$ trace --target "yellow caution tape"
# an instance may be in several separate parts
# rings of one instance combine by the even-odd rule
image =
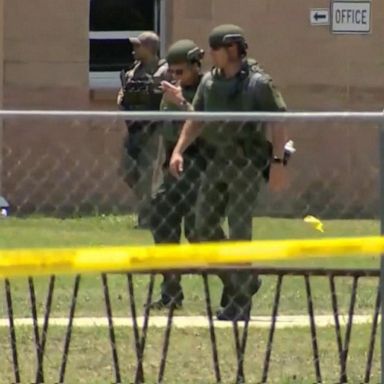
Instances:
[[[384,252],[384,237],[363,237],[361,238],[332,238],[317,240],[275,240],[232,243],[228,242],[185,245],[169,245],[147,246],[78,248],[68,249],[28,249],[0,250],[0,277],[25,276],[45,275],[69,273],[83,273],[158,270],[193,268],[207,268],[222,265],[233,265],[245,263],[255,263],[263,261],[279,261],[306,258],[319,258],[333,256],[344,257],[353,256],[365,256]]]

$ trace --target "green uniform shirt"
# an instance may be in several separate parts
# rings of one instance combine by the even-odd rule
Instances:
[[[169,164],[170,157],[176,144],[182,128],[184,122],[164,122],[160,129],[160,133],[164,139],[165,148],[166,152],[166,160],[165,165]],[[186,101],[192,103],[200,82],[200,79],[196,85],[182,88],[182,93]],[[198,139],[188,147],[185,153],[187,155],[194,156],[200,151],[200,147],[202,143],[202,139]],[[167,103],[163,98],[160,105],[160,111],[178,111],[181,109],[173,103]]]
[[[182,123],[178,122],[165,122],[162,128],[161,132],[165,140],[169,141],[176,142],[179,136],[182,125]],[[196,93],[199,84],[198,82],[195,86],[187,87],[182,88],[182,92],[184,99],[190,103],[192,103],[194,97]],[[167,103],[163,98],[160,105],[160,111],[180,111],[179,107],[173,103]]]
[[[286,106],[280,93],[274,86],[269,76],[265,73],[253,62],[244,61],[243,65],[240,71],[235,77],[228,79],[221,75],[220,70],[214,69],[204,76],[193,101],[193,106],[196,111],[227,112],[258,111],[286,111]],[[205,123],[202,134],[202,138],[215,147],[219,156],[221,152],[224,157],[232,156],[237,153],[237,147],[241,147],[246,156],[252,156],[258,152],[263,152],[268,149],[265,133],[265,124],[259,122],[243,123],[233,122],[229,123],[217,122]]]

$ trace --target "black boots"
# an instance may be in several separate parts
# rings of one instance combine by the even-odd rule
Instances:
[[[224,321],[249,321],[252,303],[252,298],[257,292],[261,286],[261,280],[257,275],[253,275],[247,272],[240,272],[238,273],[232,273],[223,278],[222,278],[224,286],[220,304],[221,308],[217,312],[217,320]]]
[[[152,309],[160,310],[167,308],[174,307],[174,309],[181,309],[184,297],[180,281],[181,280],[180,275],[176,274],[172,274],[168,273],[163,275],[163,281],[161,285],[161,298],[157,301],[153,302],[148,306]]]

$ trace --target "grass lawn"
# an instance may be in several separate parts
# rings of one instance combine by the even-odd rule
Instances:
[[[151,234],[147,231],[133,229],[134,219],[130,216],[105,216],[107,217],[72,219],[63,220],[48,218],[35,218],[25,219],[11,218],[0,221],[0,248],[32,247],[49,247],[148,244],[152,244]],[[254,239],[319,238],[326,236],[359,236],[376,235],[379,231],[379,222],[364,220],[340,220],[324,222],[326,233],[322,234],[301,220],[258,218],[254,220]],[[105,312],[103,292],[100,276],[82,276],[78,301],[77,316],[102,316]],[[286,314],[306,313],[304,280],[300,277],[288,277],[283,282],[280,312]],[[374,268],[379,266],[379,258],[374,256],[362,258],[332,258],[317,260],[293,261],[278,264],[288,266],[317,266],[357,268]],[[202,278],[196,276],[184,276],[183,283],[186,298],[184,308],[179,314],[205,314],[205,309]],[[109,284],[114,316],[129,316],[129,307],[127,289],[127,280],[125,276],[115,275],[109,277]],[[53,304],[52,316],[64,316],[68,313],[74,280],[74,276],[60,276],[56,282]],[[315,310],[316,314],[332,312],[329,291],[329,284],[327,278],[313,278],[312,282]],[[276,281],[275,277],[264,277],[262,287],[255,299],[254,315],[270,314]],[[30,316],[28,288],[26,278],[19,278],[11,281],[16,316]],[[356,310],[363,313],[372,313],[377,283],[376,279],[360,279]],[[343,311],[347,310],[352,282],[350,278],[341,278],[336,281],[339,294],[340,305]],[[134,276],[137,303],[140,311],[145,300],[149,276]],[[48,283],[48,278],[37,278],[35,281],[39,311],[42,315]],[[218,302],[222,285],[217,277],[211,276],[210,283],[214,306]],[[157,277],[155,294],[157,298],[161,277]],[[0,309],[0,317],[6,316],[6,309],[4,304]],[[4,293],[0,292],[2,298]]]
[[[116,217],[107,217],[60,220],[50,218],[6,219],[0,221],[0,249],[20,248],[152,244],[150,232],[133,229],[134,222],[131,216]],[[165,378],[165,383],[214,383],[209,332],[203,329],[173,329]],[[99,384],[114,381],[112,360],[107,328],[75,328],[73,336],[67,370],[66,383],[94,383]],[[268,383],[309,384],[315,381],[309,329],[298,329],[276,330]],[[325,221],[325,235],[318,232],[301,220],[258,218],[254,220],[254,239],[313,238],[347,236],[363,236],[379,234],[379,222],[363,220]],[[99,276],[88,275],[81,278],[76,316],[105,316],[105,307],[102,284]],[[350,382],[362,382],[363,378],[370,330],[368,326],[353,326],[348,368]],[[268,330],[251,328],[245,363],[246,381],[255,384],[260,381]],[[307,311],[304,281],[302,277],[286,277],[283,282],[280,310],[280,314],[303,314]],[[334,328],[320,328],[318,333],[324,382],[337,382],[339,370]],[[22,382],[34,382],[35,356],[32,327],[17,327],[17,339]],[[380,265],[378,255],[362,258],[331,258],[319,260],[300,260],[278,264],[284,266],[295,266],[345,268],[376,268]],[[45,362],[45,382],[57,382],[65,329],[52,326],[49,330]],[[117,328],[116,333],[123,383],[131,383],[135,366],[132,328]],[[205,314],[204,294],[202,280],[200,276],[184,276],[183,281],[185,296],[184,308],[176,314]],[[217,333],[223,383],[233,383],[236,365],[232,330],[220,329]],[[155,383],[159,366],[164,330],[153,328],[149,330],[145,359],[146,382]],[[114,316],[130,316],[127,288],[127,279],[125,275],[109,275],[108,280]],[[67,316],[69,309],[75,276],[60,276],[56,280],[51,317]],[[14,316],[19,317],[31,317],[27,278],[11,279]],[[372,314],[378,283],[376,279],[362,278],[359,282],[356,309],[358,313]],[[275,291],[276,278],[264,276],[262,287],[254,300],[253,315],[270,315]],[[311,278],[315,314],[332,313],[328,278]],[[0,361],[0,383],[12,382],[11,356],[9,348],[8,330],[4,327],[0,332],[0,353],[4,356]],[[351,278],[338,278],[336,282],[341,313],[347,313],[352,283]],[[134,276],[134,282],[137,306],[140,314],[147,292],[149,276]],[[34,282],[36,290],[38,315],[43,316],[48,284],[48,278],[35,278]],[[221,284],[217,277],[211,276],[210,283],[213,305],[217,305],[220,296]],[[379,382],[379,355],[376,350],[374,362],[372,382]],[[3,304],[0,308],[0,318],[7,317],[3,284],[0,283],[0,296]],[[160,276],[156,281],[155,295],[158,295]]]
[[[0,221],[0,249],[8,248],[33,247],[58,247],[81,246],[122,245],[145,245],[152,244],[151,234],[147,231],[133,229],[135,222],[133,216],[101,216],[97,217],[70,219],[62,219],[35,217],[25,219],[15,218],[8,218]],[[253,224],[253,239],[280,239],[303,238],[339,237],[362,236],[371,236],[379,234],[379,222],[372,220],[338,220],[324,221],[325,234],[317,231],[300,219],[255,218]]]
[[[59,220],[50,218],[33,218],[25,219],[11,218],[0,221],[0,248],[6,249],[20,247],[47,247],[152,244],[151,234],[147,231],[133,229],[134,219],[130,216],[106,216],[106,217]],[[375,235],[379,233],[379,222],[364,220],[337,220],[324,222],[326,234],[321,234],[300,219],[284,219],[258,218],[254,221],[254,239],[319,238],[326,236],[360,236]],[[76,316],[103,316],[105,312],[103,292],[100,276],[82,276]],[[287,277],[283,282],[280,313],[289,314],[306,313],[304,278],[300,277]],[[331,258],[319,260],[299,260],[278,264],[285,266],[296,266],[346,268],[375,268],[379,266],[379,257],[369,256],[364,258]],[[200,276],[185,276],[182,281],[186,297],[184,307],[180,314],[205,314],[203,284]],[[129,308],[126,276],[122,275],[109,276],[109,284],[114,316],[129,316]],[[74,276],[60,276],[56,282],[52,312],[52,316],[64,316],[68,313],[74,280]],[[30,308],[27,282],[25,278],[11,279],[15,316],[20,317],[30,316]],[[270,314],[272,301],[274,296],[276,281],[276,277],[264,277],[262,287],[254,301],[253,315],[261,315]],[[377,284],[377,279],[360,279],[356,308],[360,313],[372,313]],[[328,278],[320,277],[311,279],[316,314],[331,312]],[[338,278],[336,282],[339,295],[339,304],[344,312],[348,309],[352,278]],[[136,299],[140,311],[146,299],[149,276],[134,276]],[[48,278],[37,278],[35,281],[39,313],[43,315],[43,310],[48,283]],[[218,302],[222,285],[217,277],[213,276],[209,279],[214,306]],[[157,298],[161,277],[157,277],[155,294]],[[4,304],[0,309],[0,317],[6,317],[6,309]]]
[[[209,334],[205,329],[173,329],[172,332],[164,382],[169,384],[194,383],[208,384],[215,383]],[[107,328],[75,328],[73,335],[65,379],[69,383],[109,383],[114,382],[113,364]],[[276,330],[272,353],[268,383],[303,384],[315,383],[315,377],[309,329]],[[349,383],[363,383],[370,330],[368,326],[353,326],[347,370]],[[320,366],[324,383],[334,383],[339,381],[340,369],[334,328],[323,328],[318,330],[318,338],[320,354]],[[245,360],[245,376],[247,384],[260,382],[268,334],[267,330],[251,328],[249,335]],[[132,383],[136,361],[132,330],[128,328],[118,328],[116,334],[116,342],[123,383]],[[50,328],[46,347],[45,368],[45,382],[49,383],[58,382],[65,328]],[[19,327],[17,331],[21,379],[22,382],[33,382],[36,359],[33,341],[32,327]],[[233,333],[231,329],[217,330],[219,360],[223,383],[234,383],[236,368],[236,358],[233,340]],[[159,368],[164,334],[164,330],[154,328],[149,330],[144,360],[144,370],[147,383],[155,383]],[[3,328],[0,332],[0,342],[3,357],[0,361],[0,383],[8,383],[13,381],[11,359],[6,332]],[[373,363],[371,383],[379,382],[379,334],[376,339],[376,346]]]

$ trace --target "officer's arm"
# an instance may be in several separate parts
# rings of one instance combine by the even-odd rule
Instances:
[[[120,89],[117,96],[117,105],[120,107],[122,107],[122,105],[124,97],[124,91],[121,87]]]
[[[122,105],[124,100],[125,91],[127,84],[127,80],[128,72],[126,73],[123,69],[120,73],[120,77],[121,87],[118,92],[117,99],[117,105],[121,108],[124,106]]]
[[[187,120],[183,127],[177,143],[174,150],[174,154],[181,154],[187,149],[189,145],[193,143],[196,138],[200,135],[203,129],[203,125],[199,122]],[[199,111],[204,111],[204,93],[205,81],[206,77],[204,77],[199,86],[197,90],[191,106],[190,105],[190,110]]]
[[[177,143],[174,149],[174,154],[183,154],[188,147],[192,144],[201,133],[203,128],[201,123],[195,121],[187,120],[184,124]]]
[[[257,93],[257,99],[260,103],[259,110],[266,112],[283,112],[287,110],[286,105],[279,91],[275,87],[270,79],[266,78],[261,78],[257,83],[256,91]],[[284,147],[287,141],[287,134],[286,130],[284,126],[280,124],[270,122],[268,125],[271,131],[271,137],[273,148],[273,156],[282,159],[284,156]]]

